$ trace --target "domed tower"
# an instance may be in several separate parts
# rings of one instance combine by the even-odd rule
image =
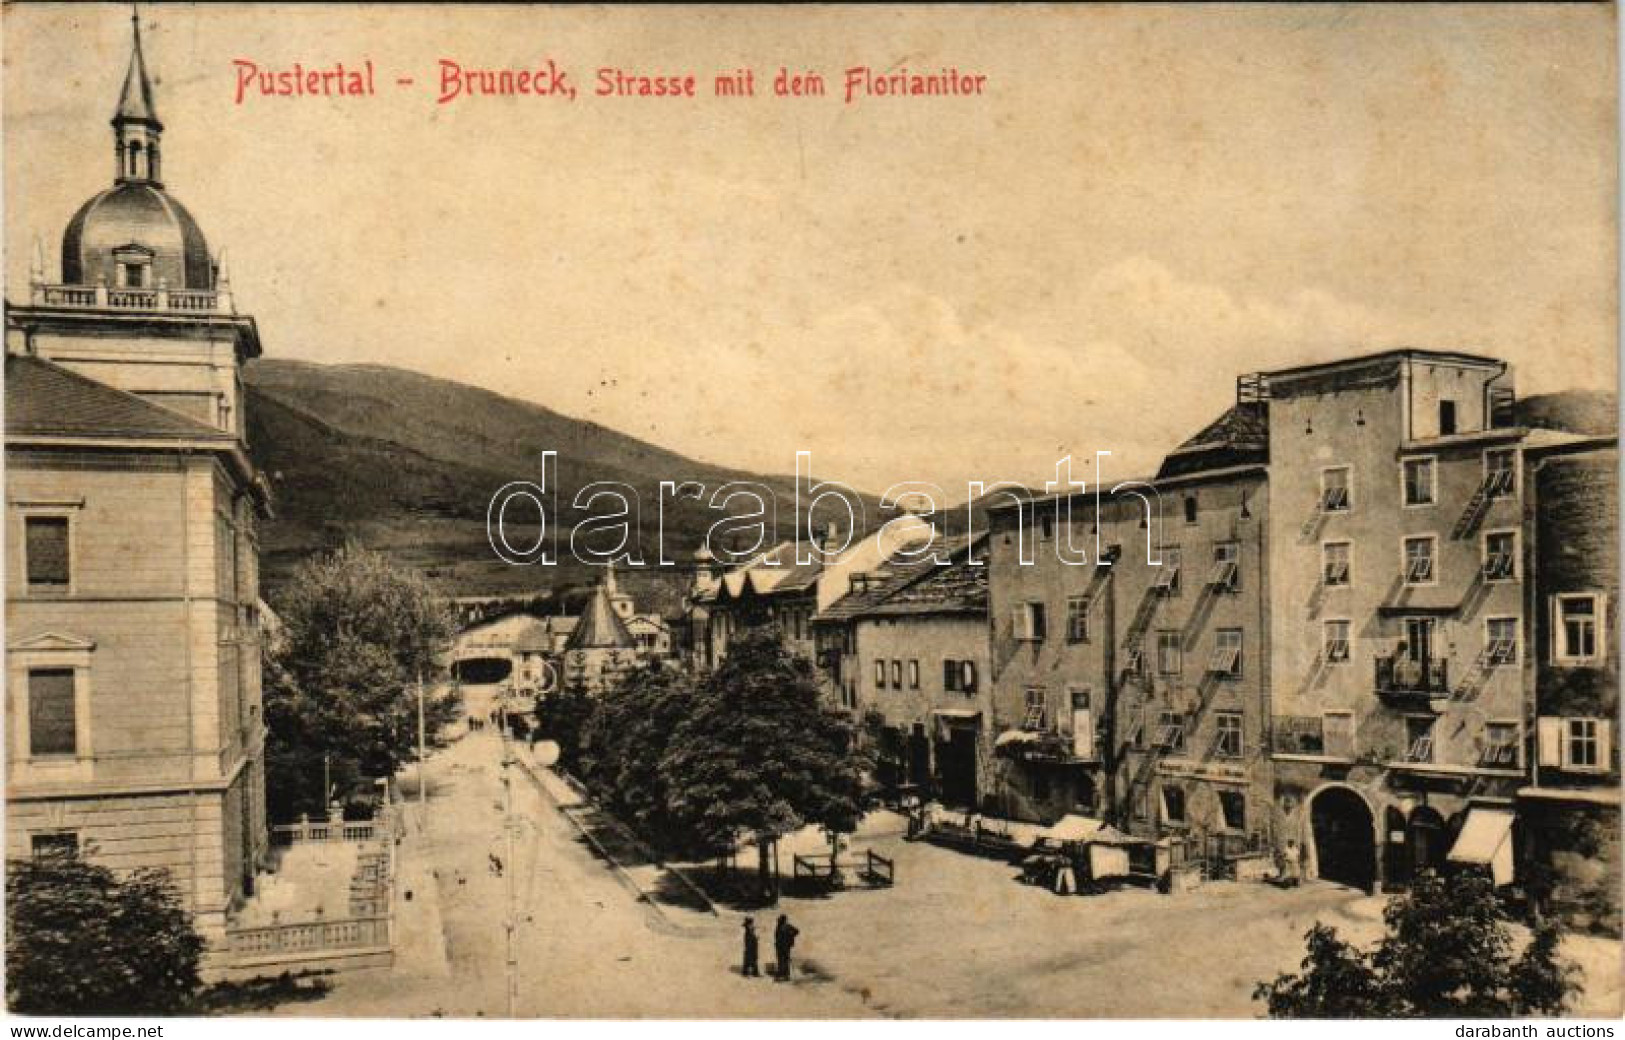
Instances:
[[[239,364],[261,353],[254,319],[236,314],[228,278],[194,217],[165,188],[161,122],[145,56],[139,19],[132,16],[132,48],[111,125],[115,158],[113,184],[89,198],[69,220],[61,238],[61,282],[47,281],[43,252],[37,247],[31,278],[29,307],[8,307],[7,352],[39,356],[240,438],[244,435]]]

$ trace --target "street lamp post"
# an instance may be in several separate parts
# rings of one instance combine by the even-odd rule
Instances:
[[[502,736],[504,750],[502,779],[504,795],[505,868],[507,909],[506,922],[506,960],[507,1014],[510,1019],[517,1018],[518,974],[516,935],[518,923],[517,917],[516,876],[518,867],[515,850],[515,821],[513,808],[512,773],[514,754],[510,737],[504,729]]]
[[[425,692],[421,664],[417,673],[417,737],[420,816],[426,812],[426,737]]]

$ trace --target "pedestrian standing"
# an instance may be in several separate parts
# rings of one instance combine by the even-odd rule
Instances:
[[[791,955],[799,930],[788,921],[787,914],[778,916],[775,932],[776,974],[779,981],[788,981],[791,976]]]
[[[760,977],[759,964],[759,941],[752,918],[746,917],[743,923],[743,950],[742,977]]]

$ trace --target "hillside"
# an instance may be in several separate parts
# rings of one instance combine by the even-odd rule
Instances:
[[[586,580],[589,572],[568,559],[568,534],[560,533],[560,565],[555,568],[511,567],[498,559],[486,540],[486,509],[493,492],[512,480],[541,480],[543,451],[558,452],[559,505],[566,510],[581,486],[596,481],[620,481],[637,489],[644,509],[640,546],[646,560],[657,560],[659,523],[655,512],[660,481],[699,481],[711,490],[731,480],[756,481],[775,491],[782,509],[793,501],[793,478],[760,476],[696,461],[595,424],[478,388],[383,366],[331,366],[263,359],[246,366],[251,452],[274,486],[276,515],[264,533],[266,583],[274,588],[302,557],[354,537],[427,571],[452,595],[522,591]],[[679,499],[667,505],[665,536],[667,557],[684,562],[723,514],[692,499]],[[865,500],[871,524],[879,514],[876,502]],[[778,522],[788,538],[791,520],[787,513]]]

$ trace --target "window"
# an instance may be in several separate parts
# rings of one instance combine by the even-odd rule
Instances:
[[[1087,686],[1072,686],[1068,690],[1071,707],[1071,730],[1074,756],[1080,760],[1091,761],[1095,759],[1097,743],[1092,706],[1092,689]]]
[[[1239,542],[1222,542],[1214,544],[1214,565],[1209,584],[1226,591],[1233,591],[1239,588],[1239,580],[1238,567],[1240,551]]]
[[[78,852],[79,842],[77,832],[47,832],[30,835],[31,856],[36,860],[59,855],[73,855]]]
[[[1575,769],[1601,769],[1600,738],[1601,727],[1599,720],[1584,718],[1566,719],[1567,724],[1564,745],[1564,766]]]
[[[1351,484],[1351,468],[1346,466],[1323,469],[1321,473],[1321,494],[1320,507],[1322,512],[1335,512],[1348,511],[1352,507]]]
[[[1126,742],[1136,750],[1145,750],[1146,722],[1143,707],[1134,707],[1129,710],[1129,730]]]
[[[1518,764],[1518,725],[1514,722],[1486,722],[1484,733],[1484,745],[1481,757],[1481,765],[1494,768],[1516,768]]]
[[[896,658],[891,661],[891,684],[894,689],[903,689],[903,675],[902,662]]]
[[[1509,449],[1498,449],[1484,452],[1484,492],[1490,498],[1501,498],[1511,495],[1515,487],[1515,453]]]
[[[1014,638],[1020,641],[1041,642],[1046,639],[1046,626],[1045,605],[1041,602],[1029,602],[1016,605],[1013,623],[1014,627]]]
[[[1436,540],[1434,535],[1404,538],[1404,580],[1406,584],[1432,584],[1435,580],[1435,560]]]
[[[1196,497],[1192,495],[1185,497],[1183,501],[1184,517],[1186,525],[1195,525],[1198,521],[1198,506]]]
[[[1611,719],[1576,717],[1567,718],[1543,717],[1538,720],[1539,750],[1540,764],[1547,767],[1584,772],[1606,772],[1612,768]]]
[[[1323,624],[1323,658],[1327,664],[1348,664],[1351,658],[1351,622],[1347,620],[1329,620]]]
[[[1351,542],[1325,542],[1322,547],[1322,576],[1324,585],[1328,587],[1348,587],[1351,582]]]
[[[964,693],[969,694],[976,692],[978,684],[978,676],[976,662],[969,660],[960,661],[960,688]]]
[[[1581,663],[1598,659],[1597,635],[1601,611],[1600,596],[1595,594],[1565,594],[1556,596],[1556,622],[1554,636],[1556,643],[1554,656],[1559,663]]]
[[[1242,725],[1243,715],[1239,712],[1225,711],[1216,713],[1216,729],[1213,753],[1216,757],[1233,758],[1242,758],[1243,746],[1243,730]]]
[[[1089,641],[1089,621],[1090,601],[1087,596],[1073,596],[1068,599],[1067,638],[1068,643],[1085,643]]]
[[[73,755],[77,750],[77,729],[75,675],[73,669],[30,669],[28,676],[30,754],[34,756]]]
[[[1355,757],[1355,720],[1352,712],[1339,711],[1323,713],[1322,720],[1323,754],[1329,758],[1351,760]]]
[[[1041,687],[1029,687],[1024,691],[1025,707],[1025,714],[1023,724],[1023,730],[1042,730],[1046,727],[1047,715],[1047,700],[1045,690]]]
[[[1172,786],[1164,786],[1161,790],[1162,802],[1163,822],[1172,825],[1183,825],[1186,821],[1186,807],[1185,792],[1180,788]]]
[[[875,661],[875,684],[878,689],[883,689],[887,686],[886,679],[887,675],[886,662],[880,658]]]
[[[1486,637],[1485,662],[1488,667],[1512,666],[1518,662],[1518,636],[1519,620],[1515,618],[1488,618],[1486,622]]]
[[[920,672],[919,661],[916,659],[910,659],[908,663],[908,683],[910,689],[920,689]]]
[[[1246,805],[1245,796],[1239,791],[1219,791],[1218,797],[1225,827],[1230,830],[1239,831],[1246,829]]]
[[[1161,559],[1160,569],[1153,586],[1158,590],[1176,596],[1180,590],[1180,577],[1181,555],[1179,546],[1164,546],[1159,550]]]
[[[1157,634],[1157,665],[1159,674],[1167,676],[1179,675],[1182,670],[1182,648],[1180,631],[1174,630],[1159,630]]]
[[[959,662],[952,659],[943,659],[943,687],[946,692],[956,692],[960,690],[960,675]]]
[[[1213,654],[1209,664],[1209,671],[1228,677],[1239,677],[1242,672],[1242,632],[1238,629],[1219,629],[1216,634],[1216,642]]]
[[[70,547],[68,518],[60,516],[30,516],[25,518],[25,551],[27,584],[30,591],[67,591],[70,584]]]
[[[1511,580],[1516,577],[1516,532],[1512,531],[1486,532],[1483,547],[1483,574],[1486,581],[1498,581]]]
[[[1439,401],[1439,432],[1441,436],[1452,435],[1457,432],[1457,413],[1456,402],[1446,399]]]
[[[1166,751],[1182,751],[1184,747],[1184,717],[1178,713],[1170,711],[1160,711],[1155,737],[1155,746]]]
[[[1402,465],[1403,481],[1403,503],[1407,506],[1433,505],[1435,501],[1435,469],[1434,460],[1430,458],[1405,460]]]
[[[1404,761],[1414,763],[1429,763],[1434,760],[1433,731],[1435,720],[1430,717],[1407,717],[1406,722],[1406,730],[1407,748]]]
[[[1143,648],[1138,645],[1132,645],[1125,648],[1123,670],[1127,676],[1138,676],[1142,674],[1143,664]]]

